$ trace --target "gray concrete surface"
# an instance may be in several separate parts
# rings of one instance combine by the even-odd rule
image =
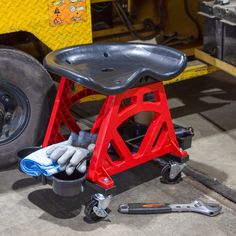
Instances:
[[[96,235],[149,235],[171,235],[175,236],[180,235],[184,236],[195,235],[215,235],[213,236],[236,235],[236,219],[235,212],[231,209],[225,206],[221,215],[212,218],[192,213],[182,213],[155,215],[137,216],[121,215],[117,212],[118,205],[125,202],[138,202],[143,201],[158,202],[189,202],[196,198],[203,199],[209,201],[216,201],[205,193],[192,186],[191,182],[187,177],[179,185],[162,185],[156,177],[157,169],[154,162],[144,165],[145,169],[141,167],[136,168],[119,176],[120,182],[122,183],[118,190],[122,193],[115,196],[110,206],[112,211],[107,220],[94,224],[89,224],[84,221],[83,216],[83,207],[80,205],[89,197],[85,194],[80,197],[66,199],[56,196],[52,191],[50,187],[37,184],[31,179],[20,173],[16,169],[0,173],[0,207],[1,211],[0,220],[0,235],[27,235],[31,236],[38,235]]]
[[[208,76],[189,81],[182,82],[178,84],[174,84],[168,87],[167,88],[167,92],[172,116],[175,122],[184,125],[191,125],[195,131],[195,136],[193,140],[193,145],[189,152],[191,157],[190,166],[212,177],[217,179],[224,184],[236,190],[236,121],[236,79],[222,72],[218,72]]]
[[[15,169],[6,171],[0,172],[0,235],[22,235],[26,236],[43,235],[64,235],[68,236],[73,235],[118,235],[143,235],[182,236],[197,235],[221,236],[236,235],[236,206],[188,177],[184,177],[184,181],[177,185],[164,185],[159,182],[159,169],[156,163],[151,162],[116,176],[115,180],[118,184],[118,195],[114,197],[110,206],[111,212],[107,220],[94,224],[87,224],[83,218],[83,205],[89,198],[88,192],[78,197],[68,198],[62,198],[55,195],[49,186],[42,186]],[[236,136],[235,122],[236,112],[236,80],[220,72],[209,78],[200,78],[171,85],[167,87],[167,92],[172,115],[176,122],[183,125],[192,125],[196,132],[192,148],[189,152],[191,156],[190,165],[199,170],[218,179],[232,188],[236,188],[236,174],[235,170],[236,162],[236,144],[235,140]],[[208,201],[219,202],[223,205],[223,214],[212,218],[192,213],[183,213],[139,216],[121,215],[116,211],[119,204],[127,202],[181,202],[186,203],[198,198]]]

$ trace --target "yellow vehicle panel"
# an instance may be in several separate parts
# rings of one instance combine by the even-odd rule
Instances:
[[[16,0],[0,0],[0,34],[3,34],[20,31],[26,31],[31,33],[46,45],[53,50],[73,45],[91,43],[92,41],[91,13],[90,6],[90,0],[24,0],[20,1]]]

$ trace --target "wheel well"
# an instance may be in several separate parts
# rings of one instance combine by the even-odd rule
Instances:
[[[29,54],[41,62],[43,62],[42,61],[46,54],[48,54],[51,50],[36,37],[31,33],[24,31],[18,31],[20,32],[15,32],[11,33],[3,34],[0,35],[0,47],[12,47],[20,50]]]

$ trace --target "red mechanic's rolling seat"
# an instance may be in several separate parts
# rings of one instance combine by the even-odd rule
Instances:
[[[106,189],[111,188],[114,186],[111,176],[148,161],[169,154],[183,162],[187,160],[188,156],[186,152],[179,148],[168,106],[164,88],[162,81],[169,80],[180,74],[186,68],[186,57],[183,53],[171,48],[157,45],[122,43],[106,43],[102,44],[93,44],[71,47],[55,51],[48,54],[44,61],[45,67],[51,72],[64,77],[61,81],[46,135],[44,141],[44,146],[50,144],[61,141],[63,137],[60,133],[60,123],[65,124],[70,131],[79,132],[78,124],[70,114],[69,109],[74,103],[78,103],[82,97],[90,94],[97,93],[108,95],[102,109],[91,130],[91,132],[98,134],[96,146],[91,158],[87,176],[88,180]],[[119,133],[118,128],[128,119],[141,112],[152,111],[155,115],[138,149],[135,153],[129,150],[128,146]],[[73,83],[78,83],[87,88],[80,92],[71,95],[70,88]],[[108,148],[111,143],[119,157],[114,161],[108,153]],[[151,93],[153,97],[152,101],[145,100],[145,95]],[[125,105],[123,101],[129,99],[130,103]]]

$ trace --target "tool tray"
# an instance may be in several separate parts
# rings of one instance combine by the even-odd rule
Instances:
[[[139,124],[133,121],[128,121],[130,122],[126,122],[120,129],[120,132],[119,132],[124,139],[126,144],[133,153],[137,152],[144,136],[148,128],[148,126],[143,124]],[[185,135],[181,137],[176,136],[177,140],[179,144],[179,147],[185,150],[190,148],[192,143],[192,139],[194,135],[193,133],[191,134]],[[178,125],[175,124],[174,127],[175,129],[179,129],[180,128],[184,130],[187,130],[188,128]]]
[[[177,135],[176,136],[180,149],[181,147],[184,150],[191,148],[192,144],[192,140],[194,135],[193,129],[191,127],[192,131],[190,134],[185,135],[181,137]],[[178,125],[174,124],[174,128],[175,130],[181,128],[187,130],[188,128]]]
[[[71,175],[69,177],[65,172],[61,172],[56,174],[52,176],[47,176],[41,175],[36,177],[32,177],[37,181],[40,182],[45,185],[47,184],[52,185],[53,190],[57,195],[69,197],[70,196],[75,196],[80,194],[84,189],[83,184],[86,179],[87,175],[86,174],[82,174],[76,171]],[[18,162],[19,164],[21,160],[28,155],[40,149],[42,147],[30,147],[20,150],[17,154]],[[18,168],[21,172],[20,166],[18,163]]]

